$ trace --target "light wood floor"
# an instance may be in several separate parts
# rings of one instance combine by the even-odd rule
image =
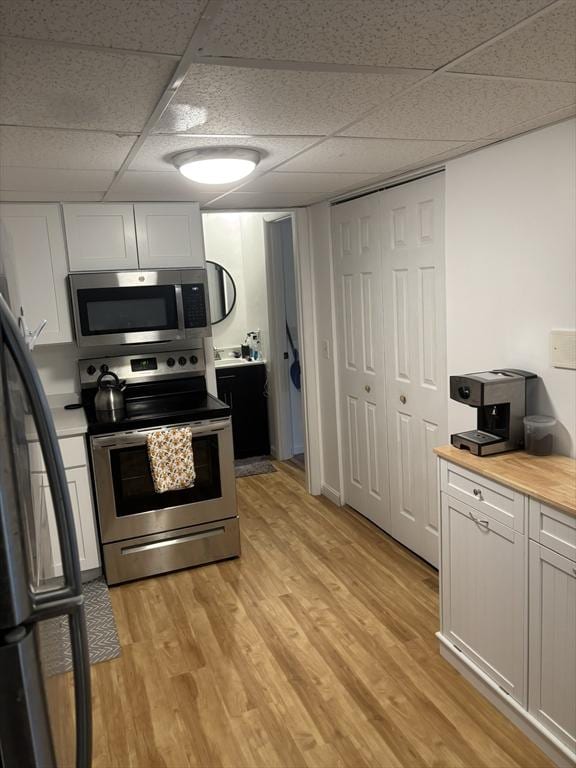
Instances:
[[[300,470],[286,463],[276,473],[237,480],[244,550],[240,559],[112,588],[111,595],[122,646],[121,658],[92,667],[95,729],[94,768],[165,766],[169,768],[228,766],[232,768],[318,767],[383,768],[423,766],[548,768],[551,764],[530,742],[439,657],[434,633],[438,627],[437,573],[357,515],[305,494]]]

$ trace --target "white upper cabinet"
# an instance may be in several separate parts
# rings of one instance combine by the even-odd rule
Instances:
[[[67,204],[63,205],[70,266],[70,271],[94,271],[201,267],[205,266],[201,217],[198,203],[164,203],[122,204],[94,203],[90,204]]]
[[[201,214],[197,203],[136,203],[134,207],[139,266],[143,269],[205,267],[202,229]]]
[[[71,272],[83,271],[127,270],[138,268],[138,264],[133,205],[129,204],[67,204],[63,205],[66,234]]]
[[[21,306],[28,326],[31,331],[44,319],[47,323],[36,344],[64,343],[73,341],[66,281],[68,270],[60,208],[58,204],[19,204],[7,203],[0,205],[0,273],[5,273],[10,301],[14,314],[19,314]]]

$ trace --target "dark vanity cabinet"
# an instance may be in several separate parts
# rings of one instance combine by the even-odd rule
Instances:
[[[266,365],[258,363],[240,363],[240,365],[216,369],[218,397],[231,407],[233,432],[234,454],[237,459],[270,454],[268,418],[268,401],[265,393],[266,381]]]

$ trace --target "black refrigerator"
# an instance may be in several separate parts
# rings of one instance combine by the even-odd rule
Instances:
[[[65,474],[50,410],[32,359],[8,306],[0,294],[0,768],[89,768],[91,761],[91,712],[88,646],[76,537]],[[52,567],[54,550],[58,546],[63,573],[55,573]],[[35,466],[31,466],[29,440],[36,440]]]

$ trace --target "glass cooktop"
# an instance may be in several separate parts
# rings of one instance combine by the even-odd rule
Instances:
[[[181,382],[175,387],[170,387],[168,382],[157,383],[146,385],[129,385],[125,391],[125,408],[120,412],[96,411],[94,405],[95,389],[85,389],[82,393],[82,401],[86,414],[89,434],[99,434],[168,425],[174,423],[192,422],[208,419],[224,418],[230,415],[230,408],[227,404],[206,392],[183,386]]]

